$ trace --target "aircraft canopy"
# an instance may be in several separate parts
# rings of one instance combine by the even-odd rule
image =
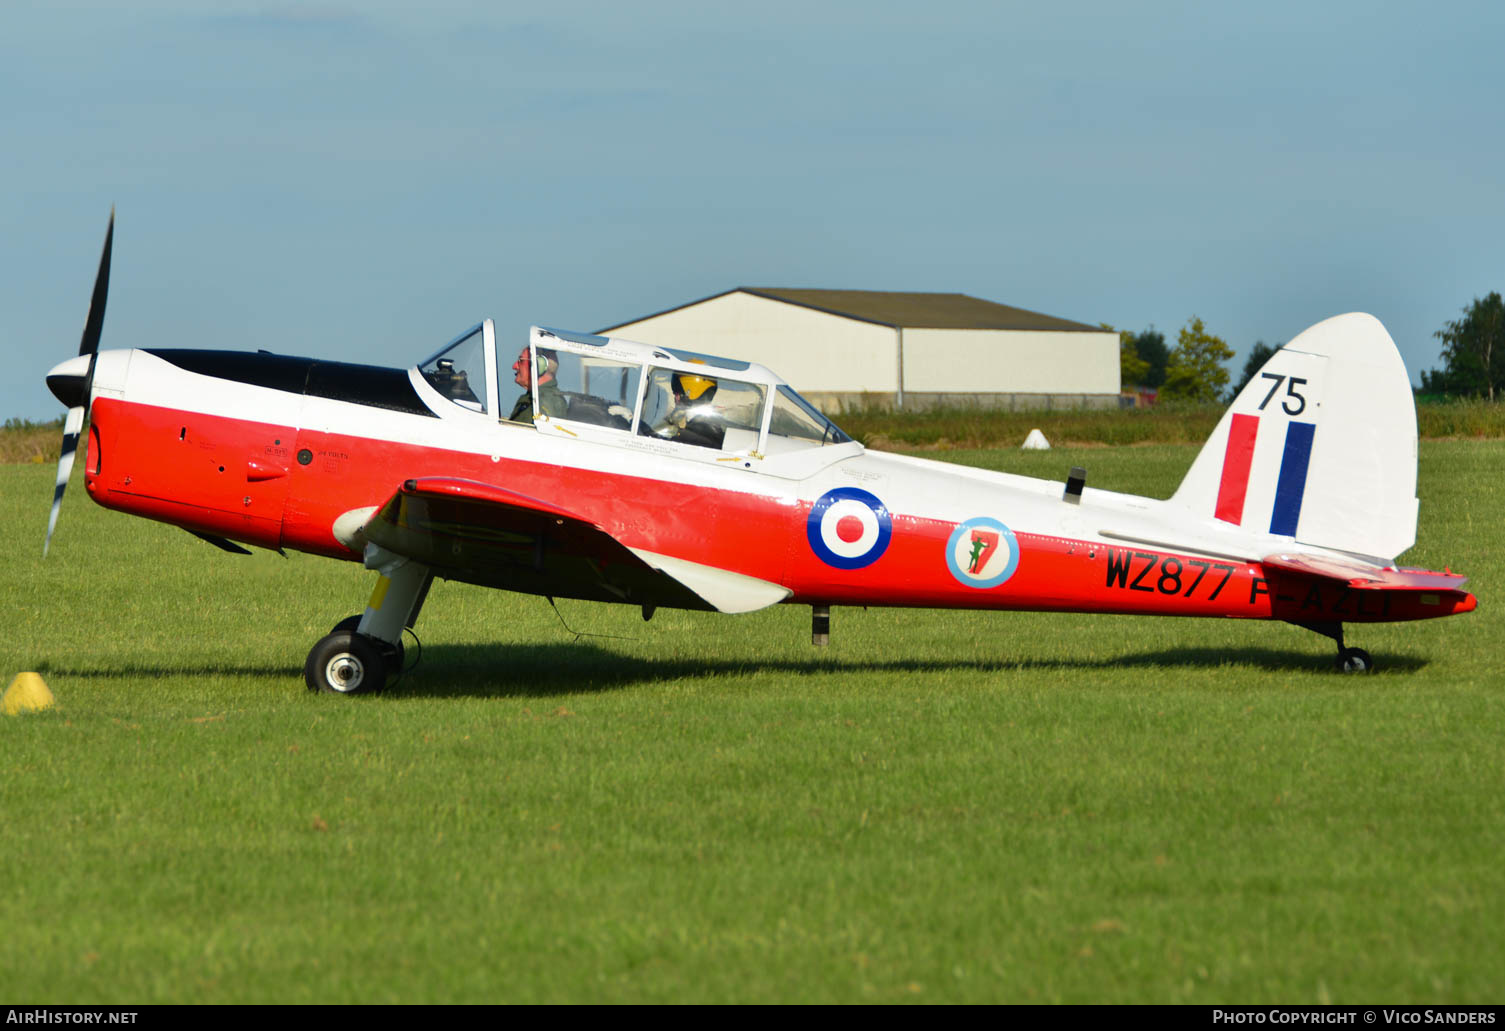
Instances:
[[[534,326],[527,345],[517,355],[495,341],[490,321],[466,330],[417,367],[420,374],[443,398],[472,412],[488,414],[499,421],[530,422],[542,428],[568,424],[570,433],[608,442],[615,433],[758,459],[799,450],[849,444],[861,450],[839,427],[770,370],[756,363],[599,336]],[[514,394],[523,379],[528,379],[528,393]]]

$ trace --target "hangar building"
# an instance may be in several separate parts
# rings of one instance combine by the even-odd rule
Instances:
[[[1027,409],[1117,407],[1119,390],[1119,341],[1116,332],[960,294],[743,287],[604,329],[600,333],[650,344],[755,361],[772,369],[813,402],[832,412],[855,405],[896,405],[914,410],[950,404]]]

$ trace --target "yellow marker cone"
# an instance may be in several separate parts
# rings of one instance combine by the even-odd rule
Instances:
[[[40,675],[34,672],[23,672],[16,676],[0,700],[0,707],[6,715],[16,715],[23,712],[43,710],[55,706],[55,699]]]

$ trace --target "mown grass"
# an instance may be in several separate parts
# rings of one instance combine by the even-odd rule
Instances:
[[[0,468],[0,533],[5,534],[0,671],[40,670],[60,700],[56,711],[0,720],[0,795],[6,878],[0,901],[0,997],[35,1002],[640,1002],[661,1001],[1480,1002],[1498,999],[1505,904],[1501,638],[1491,587],[1500,581],[1505,443],[1442,442],[1421,447],[1422,536],[1408,560],[1472,573],[1482,609],[1459,619],[1353,630],[1382,667],[1374,677],[1335,676],[1328,641],[1285,625],[1141,618],[836,609],[830,649],[810,648],[807,610],[782,607],[740,618],[662,611],[646,626],[632,609],[561,602],[577,641],[542,600],[439,584],[423,614],[423,664],[381,698],[309,696],[299,674],[308,645],[365,599],[369,575],[352,566],[299,556],[228,557],[180,531],[98,510],[74,483],[49,560],[39,558],[52,470]],[[1040,453],[956,451],[947,458],[1054,478],[1083,463],[1094,486],[1166,496],[1196,450],[1148,446]]]

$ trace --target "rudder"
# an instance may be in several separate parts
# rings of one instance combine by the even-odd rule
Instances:
[[[1319,322],[1276,351],[1230,406],[1171,500],[1199,516],[1387,562],[1413,546],[1418,503],[1415,497],[1417,439],[1414,403],[1408,375],[1392,339],[1377,318],[1353,312]]]

